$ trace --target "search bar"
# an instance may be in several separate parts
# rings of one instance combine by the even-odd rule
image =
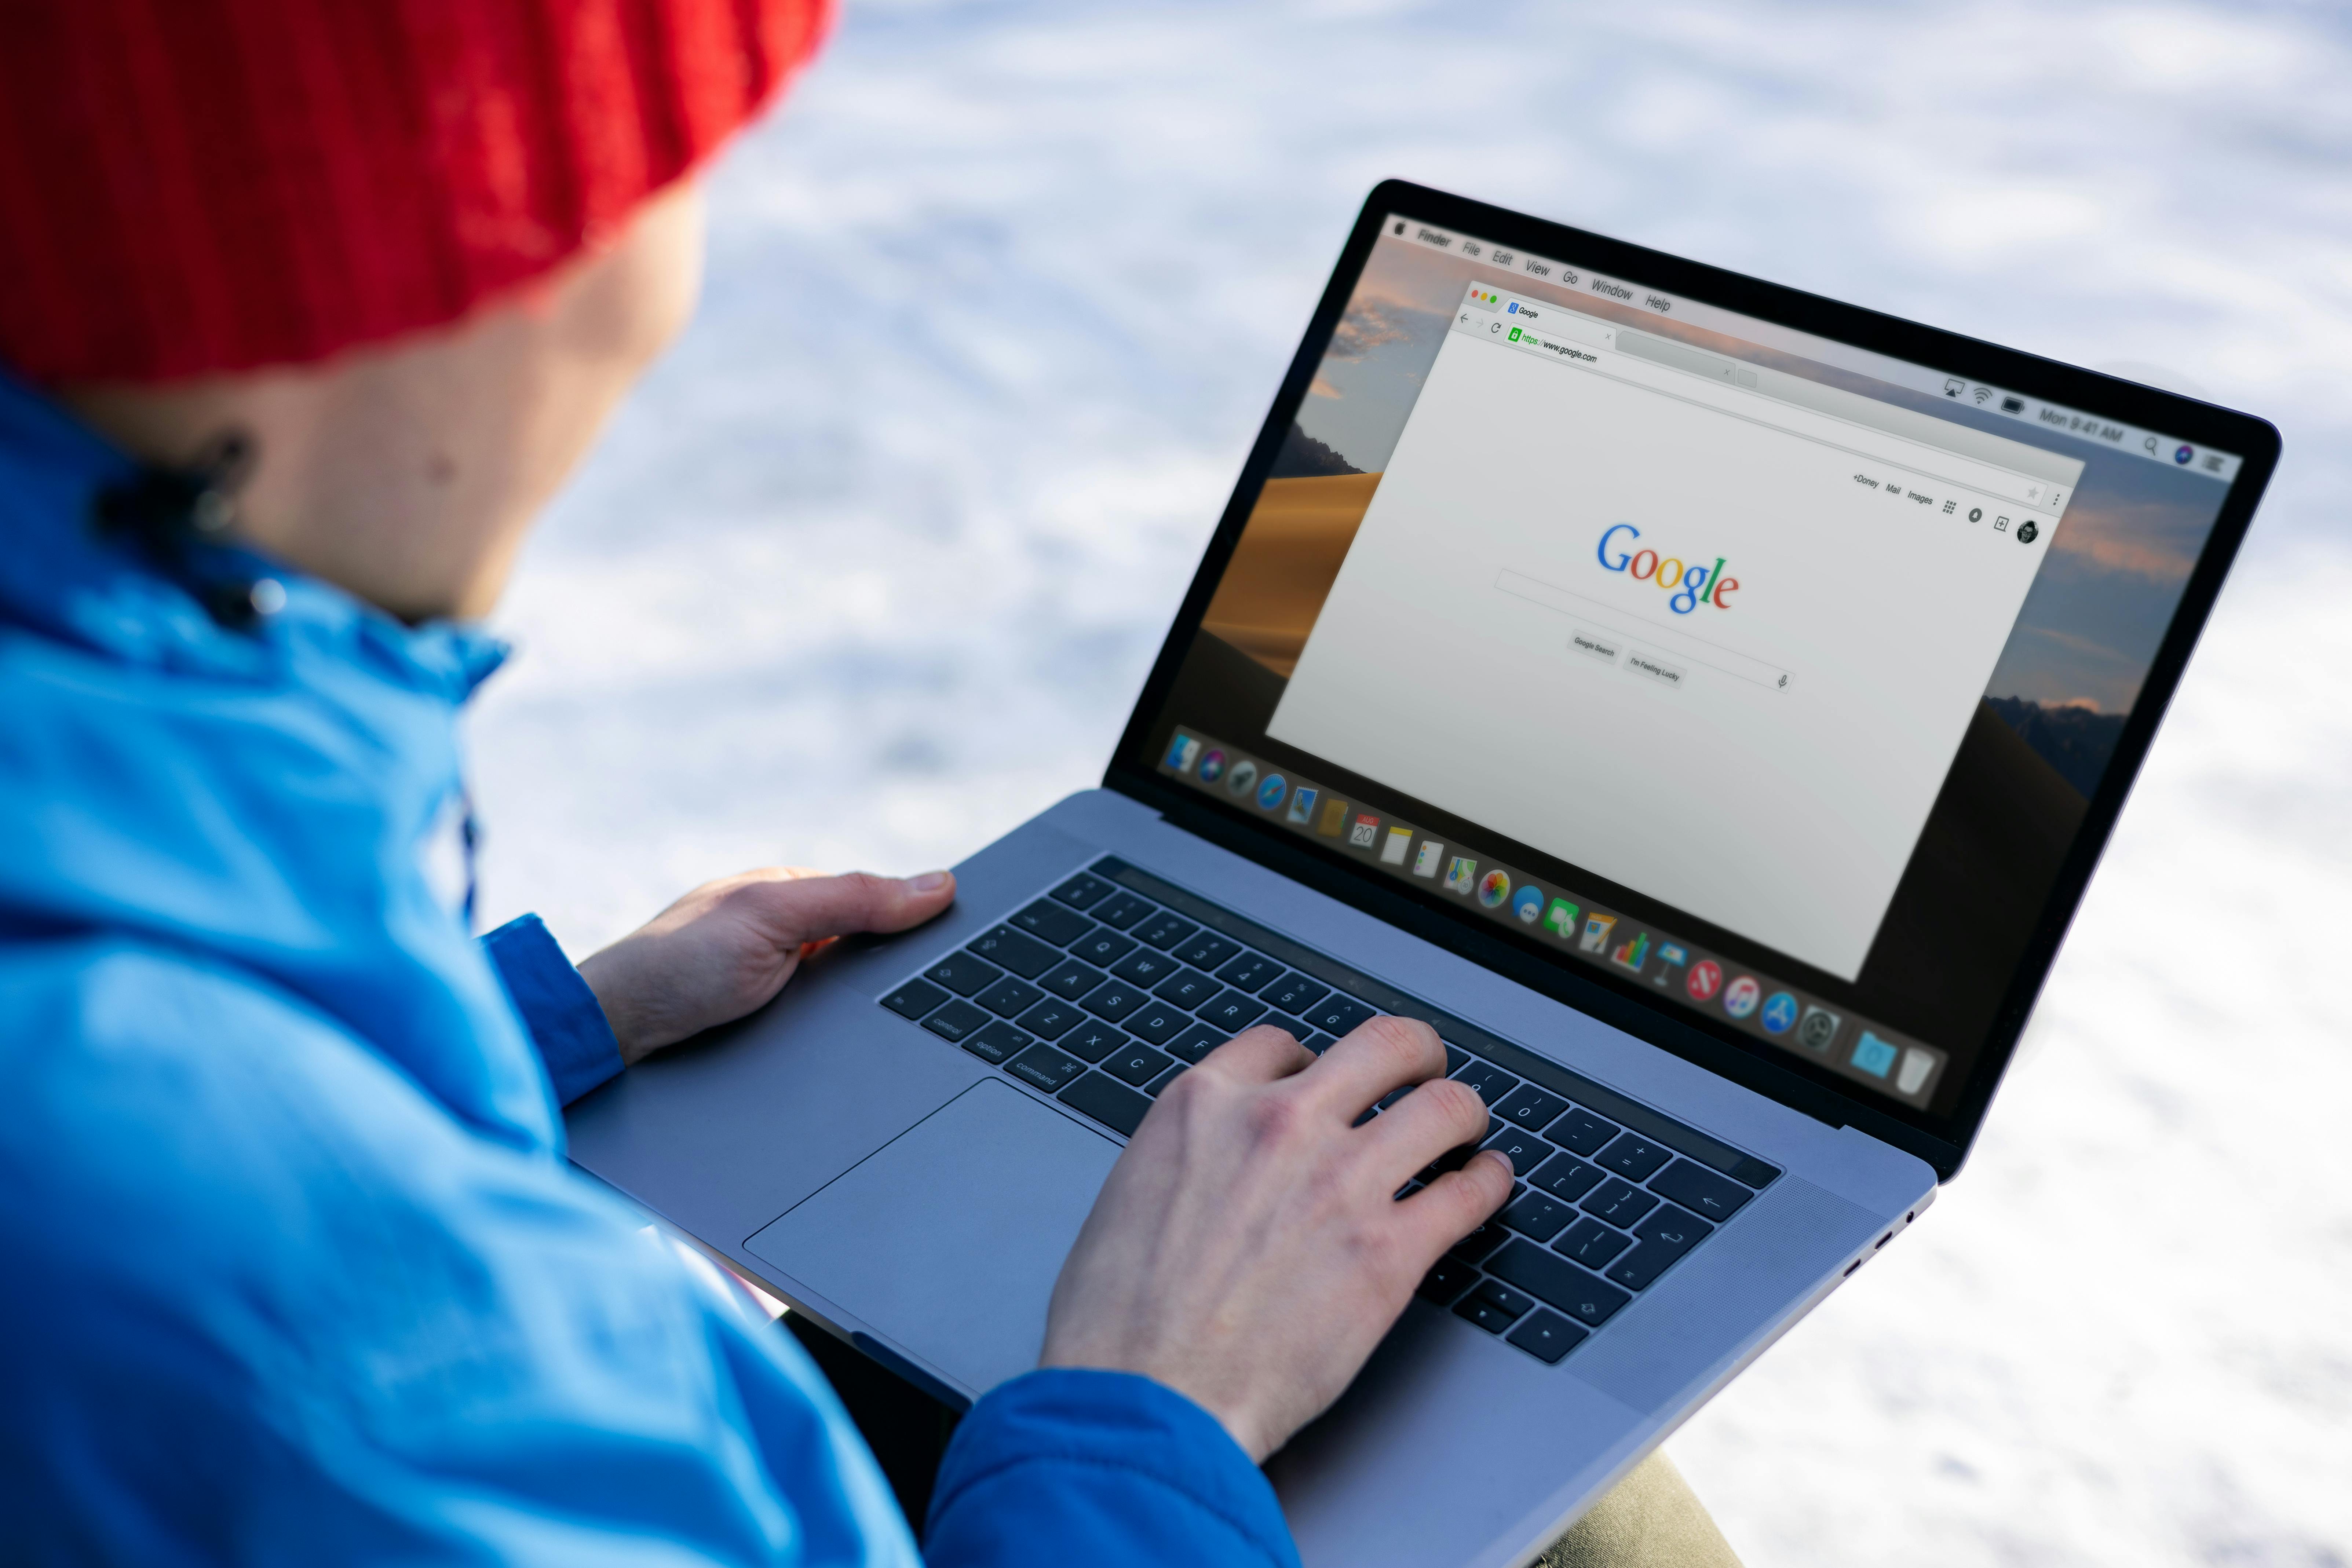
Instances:
[[[1675,628],[1507,568],[1500,570],[1494,584],[1499,591],[1575,618],[1577,625],[1570,645],[1575,650],[1612,664],[1623,659],[1625,668],[1665,680],[1654,658],[1644,658],[1643,648],[1626,650],[1617,644],[1642,643],[1686,662],[1703,666],[1776,691],[1787,692],[1793,681],[1790,671]],[[1679,685],[1678,678],[1665,683]]]

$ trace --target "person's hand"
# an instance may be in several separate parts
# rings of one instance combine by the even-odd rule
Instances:
[[[940,870],[902,879],[861,873],[830,876],[801,868],[766,868],[702,885],[677,901],[646,925],[578,965],[614,1031],[625,1063],[753,1011],[776,994],[809,952],[831,938],[856,932],[896,932],[929,920],[953,902],[953,874]]]
[[[1254,1459],[1261,1461],[1338,1397],[1405,1307],[1414,1287],[1444,1249],[1492,1215],[1510,1195],[1513,1170],[1505,1155],[1486,1152],[1400,1202],[1392,1194],[1442,1153],[1484,1136],[1488,1112],[1471,1088],[1444,1078],[1444,1050],[1435,1032],[1418,1021],[1382,1016],[1368,1021],[1318,1058],[1279,1029],[1252,1027],[1176,1079],[1160,1096],[1112,1171],[1062,1271],[1051,1301],[1042,1366],[1118,1369],[1146,1374],[1189,1396],[1215,1416]],[[1408,1084],[1421,1085],[1360,1129],[1350,1124],[1382,1097]]]

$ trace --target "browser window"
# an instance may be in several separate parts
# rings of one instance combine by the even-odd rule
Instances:
[[[1551,959],[1934,1117],[1961,1093],[2238,470],[2241,457],[1605,274],[1393,216],[1384,224],[1145,740],[1160,776],[1544,952]]]
[[[2044,542],[2084,465],[1992,437],[1959,450],[1778,399],[1768,391],[1627,353],[1615,329],[1559,308],[1474,286],[1444,340],[1266,733],[1850,980],[1856,978],[1981,692],[2047,553]]]

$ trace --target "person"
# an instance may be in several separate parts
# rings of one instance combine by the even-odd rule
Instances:
[[[33,6],[0,62],[0,507],[9,547],[0,557],[0,904],[1,1242],[14,1267],[0,1303],[0,1530],[23,1563],[912,1563],[914,1536],[843,1407],[796,1342],[563,1162],[560,1108],[649,1055],[764,1005],[832,937],[911,929],[952,902],[955,879],[758,870],[704,886],[575,968],[534,917],[469,937],[472,832],[454,720],[503,651],[480,631],[535,515],[691,308],[699,269],[700,168],[807,60],[829,18],[802,0],[503,0],[314,7],[292,0],[62,1]],[[1115,1167],[1055,1289],[1041,1367],[980,1399],[941,1456],[924,1535],[931,1563],[1296,1562],[1262,1461],[1343,1390],[1438,1256],[1507,1198],[1508,1162],[1486,1152],[1398,1202],[1406,1178],[1486,1126],[1425,1026],[1381,1018],[1316,1058],[1274,1029],[1246,1031],[1164,1092]],[[1354,1126],[1371,1102],[1414,1084],[1385,1116]]]

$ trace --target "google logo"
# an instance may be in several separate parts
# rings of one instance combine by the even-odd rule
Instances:
[[[1633,579],[1653,582],[1663,590],[1680,589],[1670,597],[1669,607],[1677,615],[1687,615],[1700,604],[1710,604],[1719,610],[1728,610],[1727,596],[1741,586],[1738,579],[1724,575],[1725,558],[1717,558],[1712,566],[1687,564],[1679,558],[1663,557],[1654,550],[1643,548],[1629,552],[1627,545],[1620,544],[1614,559],[1611,557],[1612,541],[1621,532],[1636,541],[1642,533],[1633,524],[1620,522],[1606,530],[1601,537],[1595,554],[1605,570],[1630,574]]]

